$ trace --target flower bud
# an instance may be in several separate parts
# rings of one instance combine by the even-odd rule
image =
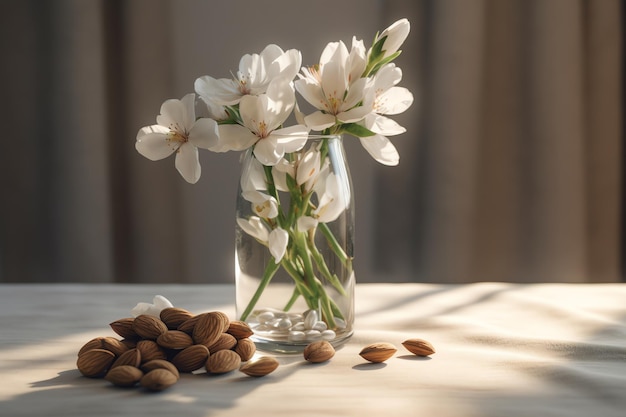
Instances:
[[[379,40],[386,36],[382,49],[384,50],[384,56],[385,58],[397,52],[400,47],[407,37],[410,31],[410,24],[406,17],[395,22],[381,33]]]

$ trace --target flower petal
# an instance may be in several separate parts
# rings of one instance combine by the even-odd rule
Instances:
[[[406,110],[412,105],[414,98],[411,92],[407,89],[403,87],[393,87],[380,95],[377,100],[378,107],[377,112],[380,113],[390,115],[400,114]]]
[[[137,151],[143,156],[154,161],[164,159],[173,153],[178,147],[181,142],[171,141],[169,139],[169,129],[159,125],[153,125],[151,126],[144,127],[138,131],[135,147]]]
[[[318,221],[318,220],[310,216],[303,216],[298,219],[297,223],[297,227],[299,231],[307,231],[313,229],[317,227]]]
[[[324,109],[324,103],[327,102],[320,84],[311,82],[307,79],[302,79],[294,82],[296,89],[301,96],[309,103],[313,106],[318,109]]]
[[[398,165],[399,161],[399,155],[394,145],[385,136],[377,135],[361,138],[359,138],[362,145],[375,160],[384,165],[393,166]]]
[[[188,139],[190,143],[197,147],[205,149],[210,149],[219,147],[219,142],[218,125],[215,120],[207,118],[201,118],[195,122],[190,130]]]
[[[285,254],[287,246],[288,246],[289,238],[288,232],[280,228],[276,228],[270,232],[269,237],[269,248],[270,252],[274,258],[276,263],[280,262]]]
[[[196,79],[194,86],[195,91],[201,98],[222,105],[233,105],[239,102],[241,98],[241,94],[236,83],[230,79],[216,79],[207,75]]]
[[[322,113],[321,111],[317,111],[307,116],[305,116],[305,120],[306,126],[313,130],[317,130],[319,131],[329,127],[335,124],[335,116],[328,114]]]
[[[375,113],[371,113],[365,117],[365,127],[371,131],[378,134],[386,136],[391,136],[400,134],[405,132],[406,129],[393,120],[384,116],[379,115]]]
[[[199,157],[197,148],[189,143],[184,143],[177,151],[175,162],[175,166],[184,179],[189,183],[194,184],[199,180],[201,173],[201,167],[199,161]]]
[[[269,239],[269,231],[267,227],[259,217],[253,216],[248,220],[241,218],[237,218],[237,223],[242,230],[246,233],[264,244],[267,244]]]
[[[258,141],[254,148],[254,155],[263,165],[270,166],[276,165],[281,159],[284,155],[284,151],[279,148],[276,137],[271,135],[267,137]]]
[[[236,151],[241,151],[247,149],[256,143],[259,138],[246,127],[234,124],[218,125],[219,137],[219,151],[221,152],[233,150]]]
[[[276,137],[277,143],[284,153],[295,152],[303,148],[308,139],[309,128],[304,125],[296,125],[274,130],[270,136]]]

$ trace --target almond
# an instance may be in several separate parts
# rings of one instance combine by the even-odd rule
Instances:
[[[155,341],[149,340],[142,340],[137,342],[136,349],[140,351],[142,361],[145,362],[156,359],[166,359],[167,357],[165,352]]]
[[[133,348],[123,353],[115,360],[111,366],[111,369],[116,368],[114,367],[129,365],[135,367],[139,367],[141,360],[141,355],[139,349]]]
[[[150,315],[142,314],[135,318],[132,325],[132,329],[142,338],[152,340],[156,340],[158,337],[160,335],[168,330],[166,325],[159,319],[155,317]]]
[[[227,330],[226,333],[230,334],[236,338],[237,340],[250,337],[254,333],[250,327],[246,322],[242,321],[231,321]]]
[[[235,347],[237,343],[237,339],[233,335],[226,333],[222,333],[216,341],[212,345],[207,346],[210,352],[213,353],[223,350],[229,350]]]
[[[115,355],[108,350],[102,349],[91,349],[81,354],[77,360],[77,367],[81,374],[87,377],[97,378],[105,375],[107,371],[115,360]]]
[[[122,387],[131,387],[141,380],[144,374],[141,370],[135,367],[128,365],[122,365],[111,369],[106,375],[105,379],[110,382],[114,385]]]
[[[196,324],[201,317],[203,315],[196,315],[186,320],[177,327],[177,330],[182,331],[192,336],[194,328]]]
[[[140,385],[151,391],[161,391],[169,387],[177,382],[178,378],[174,374],[169,371],[165,369],[154,369],[145,374],[140,380]]]
[[[160,318],[166,325],[170,330],[175,330],[184,322],[189,319],[193,317],[193,314],[186,310],[181,308],[173,307],[169,307],[163,309],[160,313]]]
[[[235,351],[240,357],[242,361],[249,361],[253,356],[256,351],[256,346],[252,340],[248,338],[238,339]]]
[[[251,361],[246,363],[240,367],[240,371],[250,376],[259,377],[264,376],[272,372],[279,366],[279,362],[275,358],[267,356],[263,356],[254,361]]]
[[[94,349],[102,349],[103,345],[103,341],[104,337],[97,337],[90,340],[86,343],[79,349],[78,356],[79,356],[85,352]]]
[[[104,337],[102,340],[102,348],[110,351],[117,356],[119,356],[128,350],[127,346],[119,340],[113,337]]]
[[[227,330],[229,325],[228,319],[223,313],[215,312],[201,314],[194,327],[192,336],[194,343],[209,346],[217,341],[221,334]]]
[[[112,330],[123,338],[128,339],[135,339],[139,337],[133,329],[133,324],[134,318],[123,318],[110,323],[109,325],[112,329]]]
[[[207,360],[209,357],[209,351],[207,347],[203,345],[193,345],[182,350],[173,357],[171,361],[180,372],[191,372],[201,368],[205,365]]]
[[[384,342],[380,342],[371,344],[362,349],[359,355],[365,359],[371,362],[376,363],[380,363],[385,361],[395,354],[397,350],[395,346],[389,343]]]
[[[169,330],[159,335],[156,341],[158,345],[164,348],[169,349],[183,349],[192,345],[193,345],[193,341],[191,337],[187,333],[177,330]]]
[[[304,359],[310,362],[315,363],[319,363],[327,361],[332,358],[335,354],[335,348],[327,341],[323,340],[319,341],[313,342],[306,346],[303,352]]]
[[[169,371],[173,374],[178,378],[181,378],[178,369],[170,362],[166,360],[156,359],[157,360],[152,360],[145,363],[141,365],[141,369],[145,374],[152,370],[157,369],[165,369]]]
[[[220,350],[215,353],[210,355],[207,361],[205,366],[207,371],[214,374],[220,374],[230,372],[235,370],[239,368],[241,364],[241,359],[239,355],[235,352],[231,350]]]
[[[414,339],[409,339],[401,343],[403,346],[412,353],[419,356],[428,356],[435,353],[435,349],[431,343],[423,339],[413,338]]]

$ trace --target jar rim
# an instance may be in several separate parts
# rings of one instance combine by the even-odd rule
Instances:
[[[309,134],[308,136],[308,140],[325,139],[339,139],[341,138],[341,134],[330,134],[326,135],[320,134]]]

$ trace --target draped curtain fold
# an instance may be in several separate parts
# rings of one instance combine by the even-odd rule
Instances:
[[[415,103],[408,112],[396,118],[408,131],[392,139],[402,155],[398,168],[376,165],[353,138],[345,138],[357,201],[356,268],[358,281],[470,282],[475,281],[564,282],[605,282],[622,280],[623,96],[623,10],[619,0],[442,0],[365,0],[302,2],[222,2],[155,0],[62,0],[48,3],[31,0],[6,2],[0,29],[0,50],[6,61],[0,69],[3,86],[2,108],[5,146],[0,155],[0,170],[5,186],[0,209],[0,281],[171,282],[233,282],[234,202],[239,170],[237,154],[201,154],[202,177],[198,185],[187,185],[175,172],[172,159],[151,163],[134,152],[134,138],[139,127],[153,124],[162,101],[192,92],[194,79],[205,74],[226,78],[244,53],[258,52],[269,43],[302,50],[304,66],[314,63],[327,42],[341,39],[349,45],[352,34],[369,44],[374,33],[402,16],[411,19],[412,31],[397,62],[403,70],[403,84],[415,94]]]

